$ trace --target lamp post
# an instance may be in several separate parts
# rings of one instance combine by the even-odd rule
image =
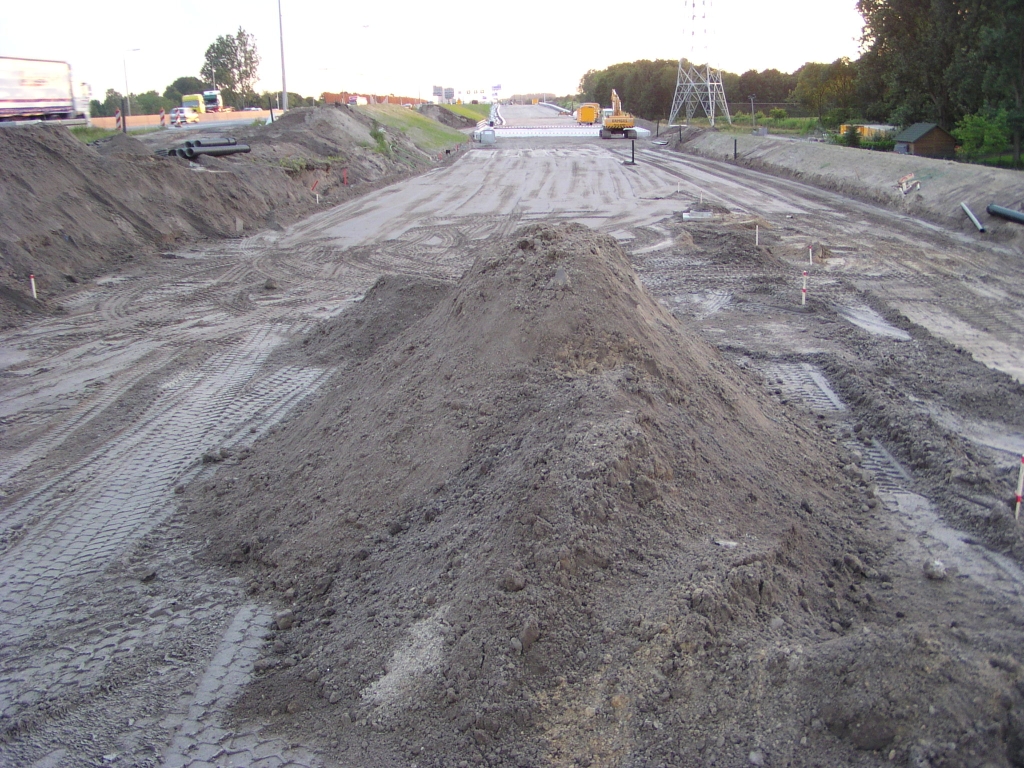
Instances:
[[[748,97],[751,103],[752,128],[756,128],[756,124],[754,108],[754,104],[756,96],[752,94]]]
[[[288,107],[288,96],[285,73],[285,62],[283,36],[283,19],[281,9],[281,0],[278,0],[279,16],[280,43],[281,51],[282,77],[282,94],[280,106],[283,111],[287,111]]]
[[[125,80],[125,99],[126,105],[124,125],[125,131],[127,133],[127,117],[131,117],[130,100],[130,93],[128,83],[126,63],[127,53],[140,51],[139,48],[126,50],[123,55],[123,65]]]

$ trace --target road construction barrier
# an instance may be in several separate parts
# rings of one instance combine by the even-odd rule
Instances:
[[[176,114],[175,122],[174,123],[174,127],[181,127],[182,125],[182,116],[180,112]]]
[[[165,110],[161,107],[159,118],[160,118],[159,123],[160,127],[162,128],[166,127],[166,117]]]
[[[123,123],[121,111],[118,107],[115,112],[115,130],[119,132],[123,130]]]

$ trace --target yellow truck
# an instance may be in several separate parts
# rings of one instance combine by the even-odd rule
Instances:
[[[203,94],[190,94],[182,96],[182,107],[190,108],[194,109],[197,113],[206,113],[206,105]]]
[[[623,111],[621,101],[614,88],[611,93],[612,106],[611,113],[604,116],[600,135],[602,139],[610,138],[615,135],[619,135],[629,139],[636,139],[635,120],[632,115]]]
[[[584,103],[579,105],[577,112],[577,123],[584,125],[593,125],[600,122],[601,118],[601,108],[599,104],[593,103]]]

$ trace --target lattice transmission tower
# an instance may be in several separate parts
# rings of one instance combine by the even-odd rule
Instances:
[[[713,128],[717,114],[720,110],[731,126],[731,117],[726,99],[720,70],[714,69],[708,63],[699,68],[692,63],[698,42],[703,43],[703,55],[708,62],[707,40],[708,36],[708,11],[711,0],[688,0],[688,5],[691,12],[691,51],[689,60],[685,57],[679,60],[677,81],[668,124],[674,123],[679,114],[685,109],[687,123],[691,120],[699,108],[704,112]]]

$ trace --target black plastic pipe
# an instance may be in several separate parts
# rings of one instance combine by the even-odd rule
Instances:
[[[991,215],[999,216],[1017,223],[1024,224],[1024,213],[1023,213],[997,205],[991,204],[987,206],[986,211]]]
[[[191,158],[202,155],[211,156],[225,156],[240,153],[246,153],[250,152],[250,145],[240,144],[231,146],[197,147],[189,147],[184,150],[186,157]]]
[[[198,139],[191,142],[191,146],[196,147],[208,147],[229,146],[233,146],[237,144],[237,140],[233,138],[222,138],[220,139]]]

